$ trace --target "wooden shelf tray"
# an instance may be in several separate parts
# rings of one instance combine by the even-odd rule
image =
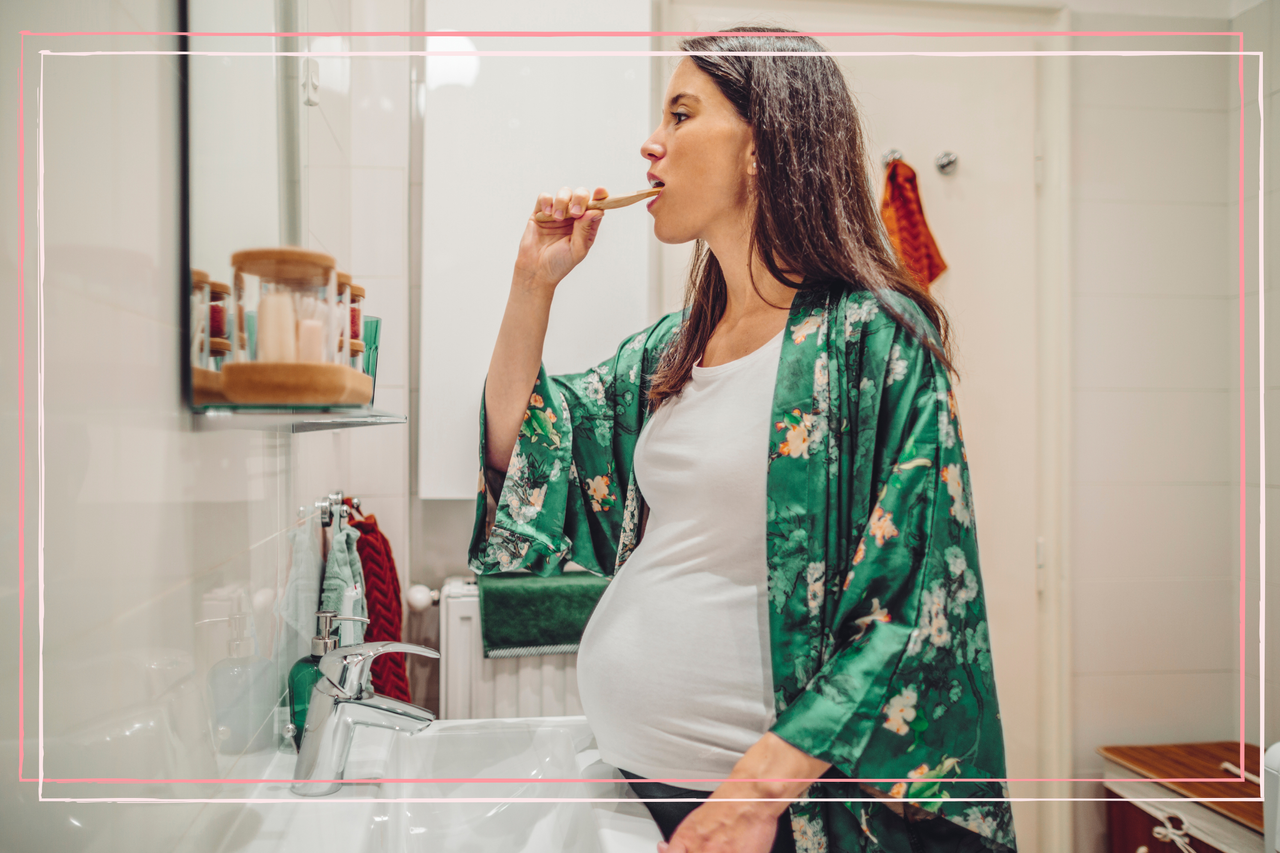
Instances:
[[[206,405],[230,402],[223,392],[222,376],[219,372],[192,366],[192,398],[195,405]]]
[[[222,371],[222,392],[230,402],[240,404],[275,405],[361,405],[369,403],[373,394],[373,378],[343,364],[255,362],[224,364]]]

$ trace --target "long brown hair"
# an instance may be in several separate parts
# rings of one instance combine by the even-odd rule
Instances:
[[[839,67],[830,56],[728,56],[728,52],[821,52],[824,46],[809,36],[749,36],[736,33],[793,32],[779,27],[741,27],[680,41],[680,50],[717,53],[688,57],[712,80],[754,132],[757,171],[749,257],[759,257],[772,276],[794,289],[867,290],[875,294],[882,309],[918,337],[949,371],[954,372],[949,324],[944,310],[907,270],[890,246],[868,178],[867,155],[860,119]],[[703,240],[696,241],[684,298],[687,316],[650,379],[648,399],[651,410],[682,390],[726,308],[726,282],[718,260]],[[942,346],[935,344],[881,295],[892,290],[913,300],[938,331]],[[800,284],[791,283],[783,271],[804,276]],[[763,298],[752,275],[752,288]]]

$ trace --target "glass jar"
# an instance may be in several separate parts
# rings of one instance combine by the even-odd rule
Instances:
[[[193,367],[205,367],[208,359],[208,348],[205,343],[207,338],[209,307],[209,276],[207,272],[192,267],[191,274],[190,325],[190,362]]]
[[[350,331],[350,322],[351,310],[350,306],[351,296],[350,290],[354,286],[350,274],[337,270],[336,275],[339,301],[341,305],[342,317],[340,321],[344,336],[350,340],[356,338]]]
[[[362,312],[360,306],[366,294],[365,288],[359,285],[354,284],[350,275],[340,271],[336,273],[338,284],[338,290],[340,301],[345,295],[347,320],[344,325],[347,329],[347,334],[352,342],[360,340],[362,336]]]
[[[210,350],[208,368],[215,371],[220,371],[222,366],[223,360],[230,355],[232,348],[229,339],[218,337],[210,337],[209,342]]]
[[[339,294],[334,258],[326,254],[297,248],[243,250],[232,255],[236,296],[244,292],[246,276],[257,278],[258,289],[255,344],[251,359],[256,362],[283,363],[325,363],[345,365],[349,362],[349,337],[345,322],[349,305],[349,287]],[[250,355],[238,337],[234,361],[249,360]]]
[[[352,284],[350,290],[350,335],[353,341],[358,341],[362,339],[363,324],[362,319],[362,304],[366,294],[365,288],[358,285]]]
[[[350,341],[350,351],[351,355],[350,362],[350,366],[362,373],[366,373],[364,363],[365,345],[363,341],[355,340]]]
[[[231,309],[237,318],[237,325],[239,345],[233,350],[231,361],[253,361],[256,341],[256,311],[249,310],[245,299],[246,295],[243,277],[238,275],[233,281],[231,292]]]
[[[227,317],[231,287],[224,283],[215,281],[208,281],[209,294],[208,315],[209,321],[208,326],[211,338],[228,338],[227,329]]]

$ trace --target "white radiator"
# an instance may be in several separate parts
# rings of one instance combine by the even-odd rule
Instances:
[[[479,597],[474,577],[448,577],[440,594],[440,719],[468,719],[512,717],[582,715],[576,676],[576,654],[549,655],[485,660],[481,635]]]

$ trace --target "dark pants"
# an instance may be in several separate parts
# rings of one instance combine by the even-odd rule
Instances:
[[[640,799],[686,799],[688,803],[664,802],[645,802],[665,841],[669,842],[680,823],[708,797],[711,792],[686,789],[661,783],[648,781],[638,775],[619,769],[629,781],[630,786]],[[789,812],[785,810],[779,818],[777,830],[770,853],[796,853]]]
[[[886,806],[868,804],[868,808],[876,809],[879,849],[912,853],[977,853],[986,849],[979,836],[943,818],[914,818],[909,808],[903,816],[898,816]],[[687,803],[661,802],[645,802],[665,841],[669,842],[680,823],[706,799],[711,792],[686,789],[651,781],[620,768],[633,791],[642,799],[686,799]],[[779,818],[777,830],[770,853],[796,853],[789,812],[785,810]],[[837,776],[833,767],[826,775]]]

